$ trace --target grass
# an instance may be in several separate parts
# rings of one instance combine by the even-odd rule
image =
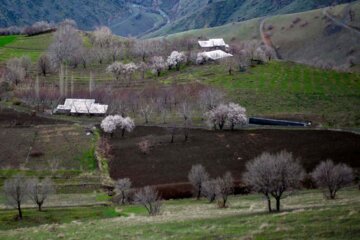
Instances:
[[[27,209],[23,210],[24,219],[21,221],[14,220],[17,214],[17,211],[11,210],[1,210],[0,221],[0,230],[5,230],[17,228],[22,227],[30,227],[39,225],[44,224],[51,224],[58,223],[56,224],[68,223],[74,221],[83,221],[93,219],[91,220],[106,218],[110,218],[114,217],[119,216],[114,207],[77,207],[73,208],[61,208],[45,209],[41,212],[37,211],[37,209]]]
[[[12,36],[0,37],[0,63],[5,62],[9,59],[14,57],[29,56],[34,63],[40,57],[42,53],[46,51],[52,40],[52,33],[46,33],[48,34],[43,34],[30,37],[22,36]]]
[[[265,202],[260,195],[255,194],[231,197],[229,209],[219,209],[213,204],[208,204],[204,200],[198,201],[193,199],[164,201],[163,210],[160,216],[152,217],[146,216],[144,208],[136,205],[125,206],[116,210],[122,217],[111,218],[116,214],[111,208],[97,208],[94,215],[94,210],[86,209],[82,214],[95,216],[94,220],[88,222],[86,218],[80,219],[75,223],[61,223],[80,214],[76,211],[63,216],[58,220],[60,224],[44,225],[32,228],[26,228],[14,230],[0,231],[0,239],[18,239],[25,236],[31,239],[56,239],[60,238],[71,239],[111,239],[115,238],[128,239],[256,239],[354,239],[360,234],[360,191],[355,188],[348,188],[339,192],[337,200],[325,200],[320,190],[307,190],[298,192],[282,200],[282,212],[270,214],[266,212]],[[109,219],[100,219],[99,215],[103,218],[111,217]],[[26,218],[21,224],[26,225]]]
[[[0,47],[2,47],[16,40],[18,36],[16,35],[10,35],[8,36],[0,36]]]
[[[300,114],[308,116],[309,120],[313,120],[320,123],[325,126],[338,127],[349,127],[360,126],[360,74],[352,73],[345,73],[333,71],[323,70],[300,64],[278,61],[273,61],[264,65],[259,65],[245,73],[236,72],[232,75],[228,75],[225,67],[217,64],[189,67],[184,69],[175,75],[169,75],[161,78],[160,81],[169,84],[173,82],[199,82],[212,85],[227,90],[231,98],[242,105],[246,107],[250,115],[289,115]]]

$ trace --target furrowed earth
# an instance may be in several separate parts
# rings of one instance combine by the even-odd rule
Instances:
[[[360,135],[348,132],[317,130],[273,129],[266,129],[226,131],[214,131],[202,129],[191,129],[190,134],[190,140],[185,142],[180,128],[174,142],[170,144],[171,136],[166,128],[154,127],[137,127],[133,132],[122,137],[119,132],[111,139],[113,159],[109,162],[110,176],[114,179],[129,177],[136,187],[148,185],[160,185],[167,197],[179,197],[177,196],[168,196],[167,190],[180,195],[190,195],[191,187],[187,182],[187,175],[193,164],[202,164],[213,178],[221,175],[230,170],[236,180],[240,181],[245,168],[246,162],[265,152],[273,153],[285,150],[294,154],[299,160],[306,170],[310,171],[322,160],[331,159],[337,162],[343,162],[355,168],[360,168],[358,158],[360,154]],[[138,143],[145,139],[149,140],[152,144],[150,152],[145,154],[139,150]]]

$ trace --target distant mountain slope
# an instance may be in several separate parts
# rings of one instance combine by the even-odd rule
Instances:
[[[349,4],[344,4],[329,8],[318,9],[299,13],[272,16],[264,19],[264,32],[269,35],[273,44],[277,49],[283,59],[323,67],[341,67],[351,65],[351,70],[360,72],[360,13],[360,1]],[[261,40],[260,31],[260,24],[263,18],[258,18],[236,23],[231,23],[211,28],[205,28],[187,31],[168,35],[167,39],[182,38],[208,38],[223,37],[231,46],[233,41],[246,41],[254,39]],[[338,21],[335,22],[325,15],[326,11]],[[353,14],[349,16],[350,9]]]
[[[19,26],[31,24],[37,21],[44,20],[56,22],[62,21],[65,18],[71,18],[77,21],[79,26],[84,29],[91,29],[95,26],[102,25],[107,25],[108,19],[115,15],[128,15],[128,9],[124,8],[124,1],[112,0],[99,1],[95,0],[75,0],[77,1],[67,0],[56,1],[50,0],[38,0],[34,1],[24,0],[1,0],[0,9],[0,27],[4,27],[13,25],[17,25]]]
[[[187,15],[179,15],[177,19],[165,27],[149,35],[150,36],[156,36],[185,31],[191,29],[195,29],[218,26],[231,22],[237,22],[268,15],[272,15],[288,13],[294,13],[337,4],[351,2],[355,0],[276,0],[216,0],[209,0],[208,3],[198,7],[198,9]]]
[[[19,26],[32,24],[37,21],[44,20],[58,22],[66,18],[71,18],[75,20],[81,29],[88,30],[94,29],[96,26],[105,25],[109,26],[116,34],[124,36],[158,36],[193,29],[218,26],[231,22],[235,22],[263,16],[304,11],[328,5],[353,1],[354,0],[100,0],[78,0],[74,1],[70,0],[63,0],[59,1],[49,0],[1,0],[0,9],[0,27],[5,27],[13,25]]]

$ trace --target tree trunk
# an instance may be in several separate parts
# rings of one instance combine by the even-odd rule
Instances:
[[[42,211],[42,204],[44,203],[38,203],[38,211]]]
[[[267,201],[268,207],[268,211],[271,212],[272,212],[271,205],[271,200],[269,196],[269,195],[266,194]]]
[[[22,215],[21,205],[20,202],[17,202],[18,214],[19,219],[22,220],[23,216]]]
[[[219,123],[219,129],[222,130],[224,126],[224,123]]]
[[[125,129],[122,129],[122,137],[124,137],[125,133]]]
[[[280,209],[280,197],[277,197],[276,200],[276,211],[278,211],[279,213]]]
[[[197,196],[197,200],[199,200],[201,195],[201,184],[198,189]]]
[[[123,206],[125,203],[125,195],[123,191],[122,192],[122,202],[121,200]]]
[[[157,76],[160,77],[161,73],[161,71],[157,70]]]
[[[169,143],[174,143],[174,135],[171,135],[171,142]]]

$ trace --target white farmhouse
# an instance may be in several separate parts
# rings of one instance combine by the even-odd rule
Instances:
[[[215,51],[210,51],[201,53],[202,55],[206,57],[206,59],[215,60],[213,61],[220,59],[228,57],[232,57],[234,55],[225,52],[221,50],[213,50]]]
[[[54,113],[73,114],[82,114],[99,115],[105,115],[108,109],[108,105],[101,104],[97,103],[95,103],[95,99],[77,99],[67,98],[64,103],[63,105],[58,105],[54,111]]]
[[[217,39],[210,39],[206,41],[198,41],[200,47],[205,48],[214,48],[216,49],[221,48],[225,50],[226,49],[230,46],[229,45],[225,43],[224,39],[220,38],[215,38]]]

